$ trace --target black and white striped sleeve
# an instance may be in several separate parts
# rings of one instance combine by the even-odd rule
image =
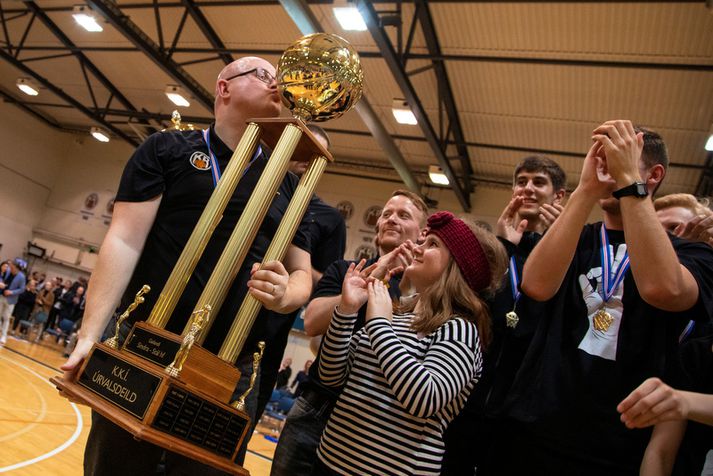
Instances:
[[[473,380],[479,375],[482,362],[476,326],[462,319],[452,319],[438,329],[433,343],[429,348],[422,363],[411,355],[397,336],[390,322],[384,318],[375,318],[367,322],[365,328],[369,336],[372,348],[376,354],[381,369],[394,394],[405,410],[416,417],[427,418],[441,410],[450,402]]]
[[[353,335],[357,314],[349,315],[343,315],[338,313],[335,308],[328,330],[323,340],[320,352],[319,369],[319,376],[323,384],[332,387],[339,387],[343,385],[349,372],[350,365],[353,361],[359,337],[363,333],[363,329]]]

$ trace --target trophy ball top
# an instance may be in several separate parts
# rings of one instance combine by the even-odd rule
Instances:
[[[334,34],[316,33],[302,37],[287,48],[278,62],[277,75],[278,88],[284,105],[291,110],[292,114],[306,122],[313,121],[320,122],[339,117],[353,107],[362,96],[363,75],[359,57],[353,47],[344,39]]]

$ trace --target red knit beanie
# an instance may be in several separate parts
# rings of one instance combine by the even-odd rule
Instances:
[[[429,217],[427,222],[428,234],[434,234],[440,238],[449,250],[471,290],[478,292],[487,287],[491,281],[491,273],[489,264],[481,245],[467,224],[449,212],[443,211],[436,213]]]

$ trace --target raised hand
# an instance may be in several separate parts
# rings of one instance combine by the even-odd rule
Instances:
[[[496,224],[496,235],[516,245],[520,242],[524,231],[528,224],[527,219],[519,220],[518,211],[524,201],[521,197],[512,198],[499,217]]]
[[[679,237],[690,241],[706,243],[713,246],[713,215],[698,215],[685,224],[681,224],[677,226],[673,233]]]
[[[601,144],[603,148],[608,172],[616,182],[619,188],[627,186],[636,181],[641,181],[639,169],[639,161],[643,148],[643,133],[636,133],[631,122],[627,120],[613,120],[608,121],[596,128],[593,132],[592,139]]]
[[[379,317],[383,317],[391,321],[392,317],[393,304],[387,288],[381,281],[370,280],[367,287],[368,293],[368,301],[366,315],[366,321],[369,321],[374,318]]]
[[[557,204],[543,204],[540,208],[540,217],[543,222],[547,228],[551,227],[554,222],[560,215],[564,209],[563,205]]]
[[[343,314],[355,314],[368,300],[367,284],[364,267],[366,260],[362,259],[358,264],[351,263],[347,271],[343,282],[341,298],[339,305],[339,311]]]

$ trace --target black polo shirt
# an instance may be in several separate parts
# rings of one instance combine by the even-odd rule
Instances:
[[[146,296],[146,301],[131,314],[131,322],[147,319],[166,281],[207,203],[214,189],[212,173],[196,156],[208,152],[201,131],[174,131],[153,134],[135,152],[125,167],[116,200],[130,202],[142,202],[161,195],[161,203],[142,252],[121,303],[121,309],[125,309],[133,300],[136,293],[144,284],[149,284],[153,290]],[[238,221],[253,190],[267,163],[267,155],[261,152],[240,181],[188,283],[166,328],[173,333],[181,333],[230,236]],[[217,316],[212,316],[213,324],[203,346],[210,351],[217,353],[247,291],[246,285],[252,264],[262,260],[297,185],[296,177],[288,173],[278,191]],[[210,127],[210,143],[221,170],[225,170],[233,153],[220,139]],[[267,334],[266,319],[257,318],[242,352],[247,355],[254,352],[255,344]],[[293,244],[309,252],[309,241],[304,221],[294,237]]]

